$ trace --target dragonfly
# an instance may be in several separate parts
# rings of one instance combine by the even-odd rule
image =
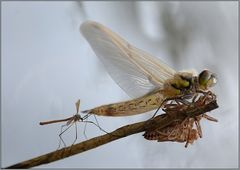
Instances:
[[[76,142],[77,138],[77,127],[76,123],[79,122],[85,122],[84,131],[84,135],[87,140],[87,136],[85,132],[87,123],[89,123],[93,124],[99,128],[102,131],[106,133],[109,133],[100,127],[100,126],[95,116],[94,117],[96,121],[96,123],[92,121],[88,121],[87,119],[92,115],[88,114],[84,115],[86,116],[81,117],[80,113],[79,115],[80,102],[80,98],[75,104],[76,109],[76,113],[72,116],[64,119],[54,120],[41,122],[38,124],[42,125],[46,125],[55,123],[66,122],[66,123],[61,126],[61,130],[59,136],[60,139],[58,148],[60,148],[62,142],[66,148],[66,143],[64,141],[62,137],[63,134],[74,125],[75,125],[75,137],[74,141],[72,145]],[[66,128],[63,131],[63,129],[65,126]]]
[[[205,93],[210,90],[211,87],[216,84],[217,79],[215,74],[208,70],[204,70],[198,74],[194,71],[176,71],[159,59],[144,51],[132,45],[121,37],[103,25],[94,21],[86,21],[79,26],[81,32],[92,48],[92,49],[106,68],[107,71],[112,78],[132,99],[126,101],[104,105],[83,111],[83,113],[88,113],[103,116],[128,116],[140,114],[160,108],[165,101],[177,99],[182,100],[187,100],[187,98],[192,97],[196,94],[201,93]]]

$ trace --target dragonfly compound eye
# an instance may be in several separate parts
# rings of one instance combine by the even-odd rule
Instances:
[[[205,88],[203,89],[208,89],[210,87],[214,86],[217,82],[217,80],[216,75],[211,72],[207,70],[202,71],[199,75],[198,80],[199,78],[199,83],[200,87]]]
[[[215,74],[211,74],[211,76],[207,83],[207,86],[210,87],[214,86],[217,82],[217,78]]]

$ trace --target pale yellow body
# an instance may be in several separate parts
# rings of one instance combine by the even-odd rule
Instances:
[[[166,98],[162,93],[161,95],[161,91],[156,91],[156,92],[139,98],[123,102],[122,102],[111,104],[100,106],[90,110],[88,112],[92,114],[106,116],[122,116],[133,115],[142,113],[150,111],[158,108]]]

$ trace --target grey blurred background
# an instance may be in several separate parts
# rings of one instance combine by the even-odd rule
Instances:
[[[198,140],[186,149],[183,144],[170,142],[162,143],[148,141],[138,134],[119,140],[81,154],[40,167],[91,168],[167,168],[204,167],[218,168],[222,167],[234,168],[238,167],[238,2],[124,2],[2,2],[2,63],[1,67],[2,85],[1,121],[2,167],[4,167],[55,150],[58,144],[58,134],[60,130],[60,124],[44,126],[37,124],[41,121],[68,117],[75,113],[75,103],[79,97],[81,101],[81,110],[87,109],[104,104],[131,99],[116,84],[110,77],[79,31],[80,24],[86,20],[92,20],[100,22],[119,34],[131,43],[161,59],[177,70],[190,69],[194,68],[199,72],[207,67],[218,75],[218,84],[213,88],[218,97],[219,108],[208,114],[218,119],[219,123],[213,123],[202,119],[203,138]],[[150,118],[152,114],[143,114],[136,116],[116,118],[98,117],[99,124],[107,131],[111,131],[121,126]],[[103,133],[95,127],[88,124],[87,133],[89,138]],[[74,138],[74,128],[63,136],[65,141],[70,145]],[[83,131],[84,124],[79,123],[78,128],[78,142],[84,140]]]

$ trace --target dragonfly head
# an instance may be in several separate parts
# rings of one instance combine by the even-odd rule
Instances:
[[[217,79],[216,75],[208,70],[204,70],[199,74],[198,78],[198,82],[199,82],[200,89],[205,90],[207,90],[212,87],[217,83]]]

